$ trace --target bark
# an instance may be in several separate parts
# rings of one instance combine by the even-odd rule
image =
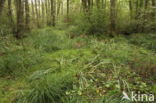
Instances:
[[[96,0],[96,5],[98,10],[100,7],[100,0]]]
[[[147,9],[148,8],[149,0],[145,0],[145,9]]]
[[[1,13],[2,13],[5,2],[5,0],[0,0],[0,15],[1,17]]]
[[[51,13],[52,15],[52,9],[51,0],[47,0],[47,23],[50,27],[52,23],[52,18],[51,20],[52,16]]]
[[[111,36],[114,36],[116,33],[116,6],[117,0],[110,0],[110,32]]]
[[[15,37],[18,38],[22,38],[23,37],[24,23],[24,5],[23,0],[16,0],[16,7],[17,13],[16,11],[17,15],[17,27],[16,31],[17,29]]]
[[[42,10],[42,23],[44,23],[45,17],[45,9],[44,0],[41,0]]]
[[[35,17],[35,11],[34,4],[33,0],[31,0],[31,5],[32,9],[31,7],[32,11],[32,15],[33,13]]]
[[[48,11],[48,0],[45,0],[45,10],[46,20],[46,24],[49,25],[48,18],[49,18]]]
[[[133,17],[133,9],[132,4],[132,0],[129,0],[129,4],[130,16],[131,20]]]
[[[135,12],[135,19],[137,20],[139,16],[139,0],[135,0],[136,9]]]
[[[51,23],[52,21],[51,25],[53,26],[57,25],[55,23],[55,13],[56,9],[55,4],[56,6],[56,1],[55,0],[51,0],[51,13],[52,19]]]
[[[102,10],[104,7],[104,0],[102,0],[101,3]]]
[[[67,22],[69,19],[69,0],[67,0]]]
[[[144,0],[140,0],[140,8],[142,8],[144,3]]]
[[[59,0],[57,3],[57,16],[58,16],[60,12],[61,2]]]
[[[156,7],[156,0],[152,0],[152,6],[155,7]]]
[[[12,32],[15,33],[15,29],[14,26],[15,28],[14,23],[15,25],[13,18],[12,7],[11,2],[12,4],[11,0],[8,0],[8,12],[9,22],[12,29]]]
[[[30,12],[28,0],[25,0],[25,15],[26,13],[25,18],[25,27],[26,31],[29,31],[30,29],[30,24],[29,26],[30,22]]]
[[[41,15],[41,0],[38,0],[38,9],[39,19],[40,21]]]
[[[38,8],[38,4],[37,0],[35,0],[35,7],[36,19],[37,26],[40,27],[39,18]]]
[[[154,21],[156,18],[156,0],[152,0],[152,4],[153,10],[152,17]]]
[[[61,11],[62,16],[64,13],[64,5],[62,1],[61,5],[62,5],[61,7],[62,11],[61,9],[62,13]]]
[[[82,5],[84,13],[85,12],[87,11],[87,4],[86,0],[82,0]]]
[[[82,0],[82,3],[83,11],[86,13],[90,12],[93,7],[93,1],[91,0]]]

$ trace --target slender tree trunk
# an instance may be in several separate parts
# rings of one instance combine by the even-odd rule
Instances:
[[[39,19],[40,21],[41,15],[41,0],[38,0],[38,9]]]
[[[23,0],[16,0],[16,4],[17,14],[17,27],[16,31],[17,29],[15,37],[18,38],[22,38],[23,37],[24,23],[24,5]]]
[[[145,0],[145,9],[147,9],[148,8],[149,0]]]
[[[135,0],[136,9],[135,12],[135,19],[137,20],[139,16],[139,0]]]
[[[104,8],[104,0],[102,0],[101,2],[101,6],[103,10]]]
[[[51,25],[52,23],[52,27],[53,26],[57,25],[55,23],[55,10],[56,12],[55,8],[56,10],[55,4],[56,6],[56,1],[55,0],[51,0],[51,11],[52,21]]]
[[[142,8],[144,4],[144,0],[140,0],[140,8]]]
[[[44,20],[45,16],[45,9],[44,0],[41,0],[42,10],[42,22],[44,25],[45,21],[44,23],[45,18]]]
[[[155,7],[156,7],[156,0],[152,0],[152,6]]]
[[[46,20],[46,24],[49,25],[49,21],[48,23],[49,19],[48,8],[48,2],[49,1],[45,0],[45,8]]]
[[[35,0],[35,8],[36,18],[37,26],[40,27],[39,18],[38,8],[38,4],[37,0]]]
[[[69,19],[69,0],[67,0],[67,22]]]
[[[96,5],[98,10],[100,7],[100,0],[96,0]]]
[[[111,36],[114,36],[116,33],[116,6],[117,0],[110,0],[110,32]]]
[[[57,16],[59,16],[60,11],[61,3],[59,0],[57,3],[58,7],[57,5]]]
[[[87,12],[87,4],[86,0],[82,0],[82,7],[84,12]]]
[[[152,5],[153,11],[152,16],[154,17],[152,17],[154,21],[156,18],[156,0],[152,0]]]
[[[13,18],[12,9],[12,5],[10,4],[12,4],[11,0],[8,0],[8,12],[9,22],[12,29],[12,32],[15,33],[15,25],[14,27],[15,24]]]
[[[0,0],[0,15],[1,17],[1,13],[2,13],[5,2],[5,0]]]
[[[91,7],[91,0],[88,0],[88,11],[90,11]]]
[[[31,16],[32,21],[33,19],[32,23],[34,24],[36,22],[34,22],[37,17],[35,13],[34,2],[35,1],[31,0],[31,7],[33,16]]]
[[[25,19],[25,27],[26,31],[29,31],[30,29],[30,12],[28,0],[25,0],[25,14],[26,12]]]
[[[129,5],[130,15],[131,21],[133,18],[133,9],[132,4],[132,0],[129,0]]]
[[[50,27],[52,23],[52,18],[51,20],[52,16],[51,13],[52,15],[52,9],[51,0],[47,0],[47,11],[48,9],[47,14],[47,23]]]
[[[61,2],[62,6],[61,9],[62,7],[62,12],[61,12],[63,16],[64,12],[64,5],[62,0],[62,4]]]

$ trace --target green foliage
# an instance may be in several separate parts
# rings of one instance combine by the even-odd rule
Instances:
[[[38,58],[40,58],[36,55],[32,54],[23,54],[23,51],[18,52],[20,53],[15,52],[17,53],[13,53],[5,54],[5,56],[3,56],[0,60],[0,71],[1,75],[0,73],[1,77],[3,75],[15,75],[15,74],[17,75],[24,71],[28,68],[36,63]],[[33,56],[33,60],[32,58]]]
[[[0,45],[1,43],[0,50],[0,57],[1,55],[0,62],[0,76],[8,75],[12,75],[12,76],[16,74],[16,75],[20,74],[20,72],[24,71],[31,66],[40,61],[37,60],[41,57],[40,56],[38,52],[37,54],[36,51],[32,50],[32,48],[30,49],[25,47],[25,43],[24,45],[22,40],[22,42],[20,41],[16,41],[12,36],[8,36],[8,37],[1,38],[1,40]]]
[[[65,96],[65,91],[70,88],[71,88],[71,85],[74,78],[70,77],[74,74],[64,73],[60,73],[62,74],[55,74],[46,76],[42,76],[40,80],[33,81],[32,85],[32,89],[28,95],[28,103],[53,103],[51,102],[56,103],[60,103],[64,101],[65,97],[63,99],[63,96]]]
[[[108,28],[109,22],[107,21],[108,17],[107,15],[106,17],[105,10],[102,9],[102,10],[93,9],[92,11],[85,13],[79,13],[79,15],[76,15],[77,20],[76,18],[73,22],[72,20],[72,25],[75,25],[76,27],[77,28],[72,28],[71,31],[72,33],[77,34],[86,34],[90,35],[97,34],[102,34],[108,32]],[[75,17],[74,15],[73,18]]]
[[[153,12],[152,9],[147,9],[147,10],[143,8],[138,8],[138,12],[137,10],[136,14],[132,13],[131,16],[129,13],[131,12],[126,13],[128,12],[124,9],[120,9],[118,13],[117,24],[117,29],[118,33],[129,35],[129,34],[138,33],[149,33],[156,32],[156,28],[155,30],[156,25],[156,21],[155,19],[151,19],[153,18],[152,15]],[[131,11],[133,12],[135,11]]]
[[[58,50],[70,48],[71,44],[66,35],[65,36],[63,31],[52,31],[50,28],[48,29],[49,28],[37,31],[32,32],[32,36],[30,37],[33,47],[36,49],[47,52],[57,51]]]
[[[1,39],[1,44],[0,72],[6,79],[4,80],[0,78],[1,83],[0,88],[0,97],[5,97],[1,102],[11,101],[17,103],[127,103],[127,101],[121,101],[122,94],[120,89],[127,91],[134,91],[149,92],[153,93],[155,90],[155,85],[151,87],[151,83],[154,84],[154,73],[156,72],[154,68],[156,67],[155,62],[156,62],[155,55],[155,49],[153,48],[155,44],[153,37],[155,37],[154,34],[145,35],[142,37],[143,34],[139,35],[126,36],[117,36],[112,38],[105,36],[101,36],[99,37],[95,36],[77,35],[71,39],[69,31],[76,26],[72,26],[65,31],[59,27],[57,28],[48,28],[37,30],[32,31],[31,35],[24,39],[17,41],[11,37]],[[14,74],[15,80],[14,80],[9,76]],[[14,85],[10,85],[7,83],[14,83]],[[5,90],[5,87],[10,88]],[[6,93],[2,92],[6,91]],[[5,95],[9,94],[9,96]]]
[[[10,24],[10,20],[9,22],[8,17],[7,18],[5,13],[1,13],[3,14],[0,16],[0,36],[4,36],[8,35],[12,33],[12,29]],[[6,12],[6,11],[5,10],[5,12]]]
[[[130,43],[140,46],[144,48],[150,49],[151,50],[156,51],[156,45],[155,47],[156,43],[156,40],[155,42],[156,36],[155,34],[134,34],[132,35],[131,35],[129,39],[130,39]]]

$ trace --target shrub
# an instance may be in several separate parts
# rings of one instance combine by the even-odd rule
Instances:
[[[33,46],[34,46],[34,48],[39,50],[41,51],[50,52],[59,50],[63,49],[70,48],[70,43],[67,36],[63,33],[65,32],[56,31],[46,28],[47,29],[43,29],[39,31],[36,31],[32,32],[32,36],[31,37],[33,38],[30,38]]]
[[[80,15],[76,17],[78,18],[74,21],[73,25],[77,26],[77,28],[72,29],[71,32],[73,32],[75,34],[87,34],[89,35],[105,33],[108,31],[108,23],[107,18],[108,16],[107,17],[104,13],[100,13],[105,11],[103,10],[101,10],[93,9],[89,15],[89,13],[85,14],[78,14]]]
[[[3,56],[2,57],[0,60],[0,76],[5,75],[16,75],[14,74],[18,75],[21,74],[22,71],[25,71],[25,73],[27,69],[38,62],[40,61],[38,61],[39,57],[38,54],[34,55],[33,53],[29,54],[27,53],[23,53],[23,51],[17,51],[13,53],[6,54]]]
[[[65,94],[66,90],[71,89],[72,87],[72,83],[74,79],[73,76],[73,74],[68,72],[68,73],[63,72],[63,73],[58,74],[60,73],[52,74],[51,76],[51,73],[43,75],[42,76],[39,80],[33,81],[31,87],[32,88],[28,95],[27,99],[28,103],[61,103],[66,99]]]

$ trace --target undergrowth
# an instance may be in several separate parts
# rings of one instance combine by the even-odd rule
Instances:
[[[128,101],[121,101],[122,95],[122,91],[128,92],[133,91],[149,92],[156,93],[156,78],[154,74],[156,73],[156,64],[155,44],[154,40],[155,36],[154,34],[149,34],[148,37],[145,35],[137,34],[125,37],[121,36],[111,38],[104,36],[99,37],[91,36],[87,36],[83,34],[77,35],[73,37],[70,31],[73,26],[65,31],[59,27],[55,28],[49,28],[34,30],[30,33],[28,37],[18,41],[10,36],[3,37],[0,42],[1,46],[0,47],[0,82],[3,84],[0,84],[0,99],[0,103],[128,103]]]

